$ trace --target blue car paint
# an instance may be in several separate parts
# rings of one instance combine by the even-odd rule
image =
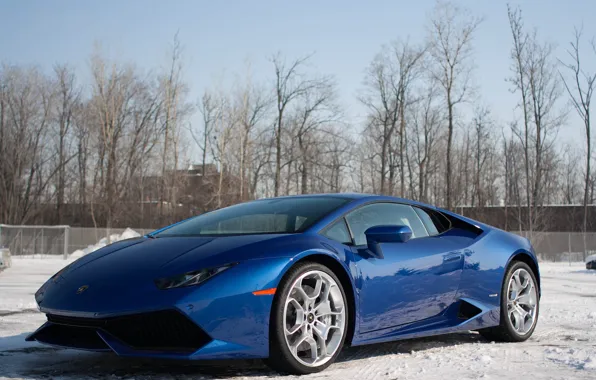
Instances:
[[[255,296],[254,291],[278,287],[284,275],[296,262],[322,255],[337,262],[349,280],[355,308],[354,332],[351,344],[357,345],[462,331],[493,326],[499,324],[501,287],[505,269],[516,254],[526,254],[538,265],[530,243],[525,239],[429,205],[398,198],[357,194],[320,195],[350,198],[350,202],[328,214],[301,234],[255,235],[219,237],[172,237],[152,238],[154,233],[142,238],[115,243],[81,258],[43,285],[37,296],[42,312],[96,318],[176,308],[187,316],[211,337],[212,341],[192,354],[154,351],[140,351],[128,347],[104,332],[98,334],[114,352],[123,356],[199,359],[263,358],[269,355],[269,325],[273,295]],[[414,239],[404,243],[382,243],[385,259],[373,258],[365,246],[349,247],[321,235],[325,228],[352,210],[372,202],[395,202],[437,210],[476,226],[481,231],[480,235],[454,228],[438,236]],[[198,286],[161,290],[154,285],[154,279],[232,263],[239,263]],[[462,300],[475,306],[482,312],[464,321],[457,318],[457,310]],[[83,285],[90,286],[83,296],[76,295],[76,290]]]
[[[362,275],[366,276],[360,291],[360,303],[361,333],[400,325],[432,317],[440,313],[453,303],[458,289],[463,267],[463,254],[459,251],[460,246],[442,237],[426,237],[428,238],[413,239],[407,244],[391,243],[382,244],[385,259],[357,259],[356,263]],[[366,251],[367,247],[361,247],[356,252]],[[365,253],[355,255],[360,258],[365,257]]]

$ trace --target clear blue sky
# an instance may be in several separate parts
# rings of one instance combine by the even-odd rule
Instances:
[[[266,59],[279,50],[290,58],[315,52],[312,62],[319,72],[336,75],[342,101],[355,125],[361,120],[362,109],[354,97],[362,86],[363,72],[382,44],[401,37],[422,40],[425,35],[424,24],[435,1],[351,1],[275,1],[271,0],[233,1],[189,1],[106,0],[98,1],[55,0],[51,1],[0,0],[0,61],[21,64],[34,64],[48,70],[54,63],[69,63],[78,69],[83,83],[87,74],[89,57],[96,42],[100,43],[104,54],[122,61],[132,61],[143,68],[155,68],[166,64],[167,54],[174,35],[178,30],[185,54],[185,77],[191,86],[193,100],[218,77],[229,83],[234,73],[245,73],[245,60],[250,59],[255,78],[271,77],[272,67]],[[478,30],[474,44],[476,69],[474,75],[483,101],[493,109],[494,116],[503,124],[511,119],[516,99],[505,80],[509,73],[510,36],[507,19],[505,1],[462,0],[455,2],[486,18]],[[537,27],[540,36],[557,44],[561,55],[573,32],[573,26],[583,24],[587,36],[596,36],[596,1],[522,0],[510,2],[521,5],[527,27]],[[571,119],[569,126],[562,130],[562,137],[579,136],[582,130],[576,119]]]

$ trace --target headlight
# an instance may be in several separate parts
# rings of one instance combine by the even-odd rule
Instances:
[[[199,270],[185,273],[167,278],[162,278],[154,280],[157,287],[162,290],[197,285],[218,274],[232,267],[235,264],[230,264],[219,267]]]

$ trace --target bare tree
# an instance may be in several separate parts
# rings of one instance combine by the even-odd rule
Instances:
[[[399,136],[399,150],[400,182],[400,196],[406,197],[406,172],[405,168],[406,144],[406,108],[411,103],[408,98],[411,84],[417,78],[421,71],[421,62],[426,52],[427,47],[413,47],[407,42],[403,43],[397,42],[393,44],[393,51],[399,72],[397,87],[398,96]]]
[[[317,86],[318,82],[316,79],[305,78],[304,73],[301,72],[302,68],[308,61],[310,56],[301,57],[293,60],[288,63],[282,55],[278,54],[272,58],[275,72],[275,81],[274,90],[276,102],[275,141],[276,155],[274,177],[274,196],[280,195],[281,182],[282,156],[282,132],[286,122],[286,111],[291,104],[299,97],[303,95],[313,88]]]
[[[202,128],[198,131],[193,128],[189,129],[192,136],[201,153],[201,157],[202,175],[204,176],[206,172],[207,156],[210,149],[209,143],[211,139],[215,123],[220,117],[219,113],[221,110],[218,106],[211,92],[206,92],[204,93],[198,106],[199,111],[202,117]]]
[[[313,86],[300,97],[300,102],[293,116],[294,124],[292,136],[292,141],[297,141],[298,145],[298,154],[300,177],[300,193],[305,194],[309,192],[308,185],[310,168],[313,164],[315,160],[315,152],[320,130],[328,124],[337,122],[339,117],[339,111],[335,103],[335,84],[330,77],[323,77],[313,83]]]
[[[447,113],[448,129],[446,151],[445,190],[445,202],[448,209],[452,208],[453,195],[452,190],[452,151],[455,120],[454,108],[465,100],[470,91],[470,79],[473,35],[482,20],[469,14],[466,10],[450,3],[437,2],[430,20],[429,35],[429,51],[434,63],[431,73],[444,91]]]
[[[491,193],[490,188],[494,182],[494,178],[488,178],[488,180],[483,180],[489,172],[487,167],[492,155],[493,140],[491,132],[492,122],[490,118],[490,111],[483,107],[476,110],[473,121],[474,125],[473,135],[474,149],[474,160],[475,166],[473,171],[474,181],[473,191],[471,201],[472,206],[477,205],[481,207],[485,206]]]
[[[433,166],[437,157],[436,146],[436,142],[438,138],[438,131],[441,126],[442,115],[436,104],[436,92],[432,83],[427,90],[423,98],[417,103],[412,112],[413,133],[409,137],[410,143],[413,147],[414,159],[417,169],[418,184],[417,186],[418,192],[411,195],[424,203],[429,201],[429,190],[430,178],[436,170]]]
[[[376,155],[380,159],[380,165],[379,192],[384,195],[387,191],[387,175],[390,168],[389,162],[389,158],[391,150],[391,141],[397,127],[399,110],[399,104],[398,100],[399,92],[396,93],[396,78],[388,56],[382,52],[377,55],[368,69],[365,81],[366,89],[364,93],[360,96],[360,101],[369,109],[368,121],[364,132],[367,134],[380,145],[380,152],[371,156],[371,165]]]
[[[521,11],[515,10],[508,7],[508,14],[513,40],[511,55],[513,76],[510,80],[514,87],[514,91],[520,94],[520,105],[523,121],[521,128],[515,122],[512,126],[512,131],[518,138],[523,148],[525,179],[525,188],[527,212],[527,223],[526,228],[531,237],[539,220],[538,209],[544,202],[546,181],[545,174],[549,164],[547,157],[553,149],[554,139],[559,127],[564,120],[565,114],[560,112],[557,106],[562,94],[560,82],[555,63],[552,55],[553,49],[551,44],[539,42],[536,33],[525,33]]]
[[[267,96],[262,88],[252,83],[249,69],[245,86],[238,91],[236,105],[241,131],[239,170],[240,184],[240,199],[244,200],[254,196],[252,192],[245,183],[251,183],[251,175],[258,175],[258,173],[251,173],[247,171],[252,164],[255,141],[255,135],[259,126],[264,120],[267,115],[272,100]]]
[[[0,219],[8,223],[21,224],[35,217],[41,210],[42,203],[51,201],[54,195],[49,185],[53,182],[59,168],[48,164],[54,160],[54,154],[44,142],[51,136],[50,128],[55,101],[53,84],[37,70],[33,68],[22,68],[4,65],[0,69],[0,152],[2,159],[0,163]]]
[[[180,145],[182,142],[181,135],[183,132],[182,126],[185,121],[185,117],[189,114],[191,106],[185,100],[188,91],[185,84],[182,79],[182,48],[176,33],[173,42],[169,65],[167,72],[161,79],[161,84],[163,96],[162,128],[164,133],[162,155],[162,172],[161,170],[162,180],[160,194],[161,201],[160,206],[160,214],[163,218],[164,211],[163,209],[166,199],[171,208],[175,208],[178,203],[177,190],[181,185],[177,172],[179,168],[181,149]]]
[[[64,65],[55,65],[54,70],[56,81],[56,110],[57,136],[58,140],[57,145],[57,166],[58,170],[56,190],[57,194],[56,203],[57,224],[62,224],[63,220],[63,206],[65,202],[66,173],[67,169],[66,167],[69,161],[76,156],[76,153],[71,153],[68,146],[71,129],[73,123],[74,113],[79,102],[80,90],[77,85],[74,73],[70,68]]]
[[[585,138],[586,144],[586,152],[584,181],[583,212],[584,250],[584,257],[587,256],[587,250],[585,232],[587,231],[590,179],[592,154],[591,135],[591,124],[590,113],[591,99],[596,83],[596,73],[586,71],[582,66],[582,61],[580,53],[580,43],[582,35],[582,29],[575,28],[574,40],[570,42],[570,47],[567,51],[570,60],[562,65],[569,71],[571,77],[568,79],[561,73],[561,77],[566,89],[573,107],[582,120],[584,125]],[[596,45],[593,38],[591,42],[592,51],[596,54]]]

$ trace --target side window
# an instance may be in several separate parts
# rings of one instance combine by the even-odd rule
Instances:
[[[434,236],[440,234],[444,232],[450,228],[450,224],[448,219],[441,214],[435,211],[423,209],[414,206],[414,209],[424,224],[430,236]]]
[[[429,235],[432,236],[438,235],[439,233],[437,228],[433,222],[430,216],[426,211],[416,207],[414,207],[414,209],[422,221],[427,230]]]
[[[364,233],[368,228],[379,225],[404,225],[409,226],[412,230],[413,234],[412,238],[425,237],[429,235],[417,214],[411,206],[391,203],[377,203],[364,206],[352,212],[346,216],[346,220],[350,227],[354,236],[356,246],[366,244],[366,238]]]
[[[352,243],[350,234],[343,218],[336,222],[323,233],[323,235],[332,240],[339,242],[343,244],[350,244]]]

